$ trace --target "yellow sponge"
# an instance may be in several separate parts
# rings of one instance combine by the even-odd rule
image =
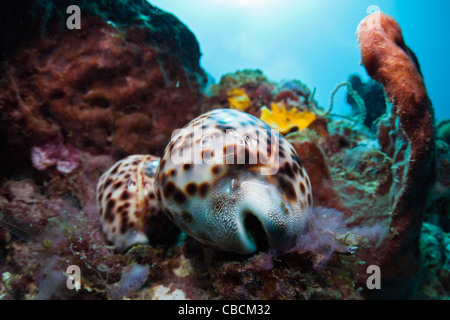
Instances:
[[[228,99],[230,106],[231,109],[235,109],[241,111],[245,111],[251,105],[251,101],[250,99],[244,90],[239,88],[233,88],[227,91]]]
[[[296,127],[298,131],[302,130],[310,125],[316,119],[316,115],[309,111],[300,111],[294,107],[288,111],[283,101],[279,103],[271,103],[271,110],[264,106],[261,110],[261,116],[260,118],[273,128],[279,130],[281,134],[286,134],[294,130]]]

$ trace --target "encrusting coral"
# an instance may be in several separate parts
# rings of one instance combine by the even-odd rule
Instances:
[[[21,164],[21,159],[31,148],[57,136],[66,145],[97,154],[112,153],[117,157],[138,153],[161,152],[170,139],[173,130],[180,127],[200,113],[201,90],[206,83],[206,75],[199,65],[200,51],[194,35],[177,18],[154,7],[144,0],[129,2],[117,1],[113,6],[107,1],[98,0],[78,3],[83,14],[83,27],[79,30],[68,30],[65,25],[67,5],[63,2],[32,1],[18,11],[16,20],[24,23],[16,26],[18,22],[10,21],[13,25],[4,25],[5,29],[25,30],[29,33],[21,38],[22,42],[13,48],[11,42],[3,43],[5,52],[19,51],[18,54],[2,55],[0,104],[2,113],[0,134],[5,132],[5,147],[9,150],[0,159],[1,166],[11,163]],[[0,41],[7,37],[1,34]]]
[[[162,214],[157,204],[153,186],[156,169],[159,164],[159,158],[148,155],[134,155],[125,158],[116,163],[99,178],[96,191],[96,198],[97,206],[102,224],[103,230],[109,240],[113,242],[117,250],[122,252],[134,245],[148,243],[147,231],[148,232],[155,228],[155,216]]]

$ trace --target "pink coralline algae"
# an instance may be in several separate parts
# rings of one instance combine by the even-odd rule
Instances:
[[[38,170],[42,171],[52,166],[56,165],[56,169],[61,173],[66,174],[70,173],[80,165],[79,155],[80,157],[80,151],[70,144],[63,144],[60,138],[54,138],[43,143],[33,146],[31,152],[31,158],[33,166]]]

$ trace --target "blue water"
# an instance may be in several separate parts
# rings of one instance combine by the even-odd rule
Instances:
[[[450,0],[421,1],[417,0],[286,0],[152,0],[152,4],[175,15],[193,31],[199,42],[203,55],[201,61],[202,67],[218,82],[223,74],[246,68],[259,68],[270,80],[299,79],[312,89],[316,87],[316,98],[321,106],[328,107],[330,94],[337,85],[345,81],[350,73],[360,74],[364,80],[369,78],[360,63],[360,55],[355,34],[357,25],[367,14],[367,10],[370,5],[376,5],[384,12],[394,17],[402,28],[406,43],[416,54],[419,60],[429,94],[434,106],[437,119],[450,118],[450,104],[448,100],[450,67],[448,61],[450,57],[450,20],[448,16],[450,9]],[[335,112],[347,113],[351,109],[344,101],[344,89],[336,97]]]

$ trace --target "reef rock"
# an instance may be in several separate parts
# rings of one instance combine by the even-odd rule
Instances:
[[[438,227],[433,220],[437,213],[443,219],[448,217],[449,154],[446,142],[439,139],[438,167],[440,175],[428,200],[429,220],[422,225],[426,202],[436,176],[435,146],[432,110],[415,56],[404,43],[399,27],[392,18],[381,14],[379,29],[363,20],[358,30],[363,62],[370,76],[383,86],[391,105],[376,134],[361,123],[348,118],[343,120],[322,112],[314,99],[314,93],[298,80],[279,83],[271,82],[260,71],[246,70],[226,75],[205,93],[206,75],[199,66],[200,50],[193,34],[174,17],[142,1],[82,1],[80,5],[82,16],[81,30],[70,30],[65,27],[67,2],[29,1],[18,4],[8,1],[0,27],[1,67],[0,132],[0,220],[21,226],[32,224],[38,229],[27,229],[30,236],[25,238],[12,227],[0,229],[0,298],[13,299],[53,298],[60,299],[334,299],[449,297],[449,236],[445,225]],[[174,129],[180,128],[201,113],[220,108],[239,109],[260,118],[264,105],[273,126],[289,123],[282,134],[292,145],[308,173],[314,206],[306,232],[288,252],[280,253],[273,248],[244,255],[213,249],[179,231],[166,242],[158,229],[154,234],[162,243],[139,244],[120,254],[103,235],[96,205],[96,187],[100,176],[126,155],[139,153],[161,155]],[[63,291],[67,264],[79,266],[83,276],[82,287],[76,292]],[[381,290],[367,290],[368,265],[378,265],[381,269]],[[163,178],[188,173],[168,169]],[[14,38],[4,28],[17,28]],[[170,230],[166,225],[155,223],[162,229]]]
[[[201,91],[206,82],[206,75],[199,65],[200,50],[194,35],[177,18],[151,5],[146,1],[118,1],[112,6],[109,1],[83,1],[79,6],[81,11],[81,29],[67,29],[66,24],[68,3],[64,1],[53,2],[43,1],[28,1],[23,5],[9,4],[2,10],[8,18],[0,23],[0,42],[2,50],[0,73],[1,90],[0,107],[2,114],[0,121],[2,143],[1,166],[3,170],[8,162],[27,165],[31,147],[48,139],[56,137],[80,150],[98,154],[112,154],[119,157],[132,153],[160,153],[168,142],[174,129],[179,128],[199,114]],[[9,29],[23,33],[21,37],[10,37]]]

